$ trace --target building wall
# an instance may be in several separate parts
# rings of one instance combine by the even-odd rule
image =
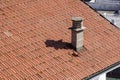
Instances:
[[[120,0],[96,0],[96,2],[102,2],[106,1],[107,2],[116,1],[120,1]]]
[[[107,15],[103,15],[103,16],[115,25],[119,28],[120,28],[120,15],[116,16],[112,15],[105,14]]]
[[[106,80],[106,73],[103,74],[99,76],[99,80]]]
[[[87,2],[88,5],[97,10],[120,10],[120,1],[119,3],[117,2],[106,2],[102,1],[105,3],[99,3],[97,2],[93,3]]]
[[[89,80],[106,80],[106,73],[102,74],[91,79]]]

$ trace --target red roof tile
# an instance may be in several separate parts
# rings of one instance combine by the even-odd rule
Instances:
[[[0,60],[0,79],[5,79],[5,80],[9,79],[14,80],[19,79],[19,80],[23,79],[34,80],[32,79],[39,80],[37,79],[44,80],[53,80],[70,79],[76,80],[81,79],[88,76],[109,66],[119,61],[120,61],[120,54],[119,56],[120,48],[119,44],[120,36],[120,31],[112,25],[84,3],[78,0],[56,0],[58,1],[52,0],[2,0],[0,4]],[[87,48],[79,53],[79,57],[76,57],[72,56],[73,50],[67,46],[65,45],[71,42],[71,31],[67,28],[71,27],[71,17],[73,17],[74,16],[79,16],[84,18],[84,26],[86,26],[85,34],[84,47]]]

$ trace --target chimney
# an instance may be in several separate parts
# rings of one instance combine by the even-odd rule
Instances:
[[[72,45],[77,52],[81,52],[80,51],[83,47],[83,41],[84,39],[83,34],[85,27],[83,27],[83,22],[82,18],[78,17],[73,17],[72,20],[72,29],[71,27],[72,32],[72,36],[71,40],[72,38],[71,42],[72,40]]]

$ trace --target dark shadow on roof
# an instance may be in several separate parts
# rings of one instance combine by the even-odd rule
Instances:
[[[45,45],[46,43],[46,47],[54,47],[56,49],[73,49],[72,45],[70,44],[72,43],[64,42],[61,40],[63,39],[57,41],[53,40],[46,40]]]

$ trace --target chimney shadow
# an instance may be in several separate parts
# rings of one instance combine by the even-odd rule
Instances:
[[[74,49],[71,43],[65,42],[64,43],[62,39],[60,40],[56,40],[58,41],[52,40],[46,40],[45,45],[46,43],[46,47],[52,47],[56,49],[56,50],[61,49]]]

